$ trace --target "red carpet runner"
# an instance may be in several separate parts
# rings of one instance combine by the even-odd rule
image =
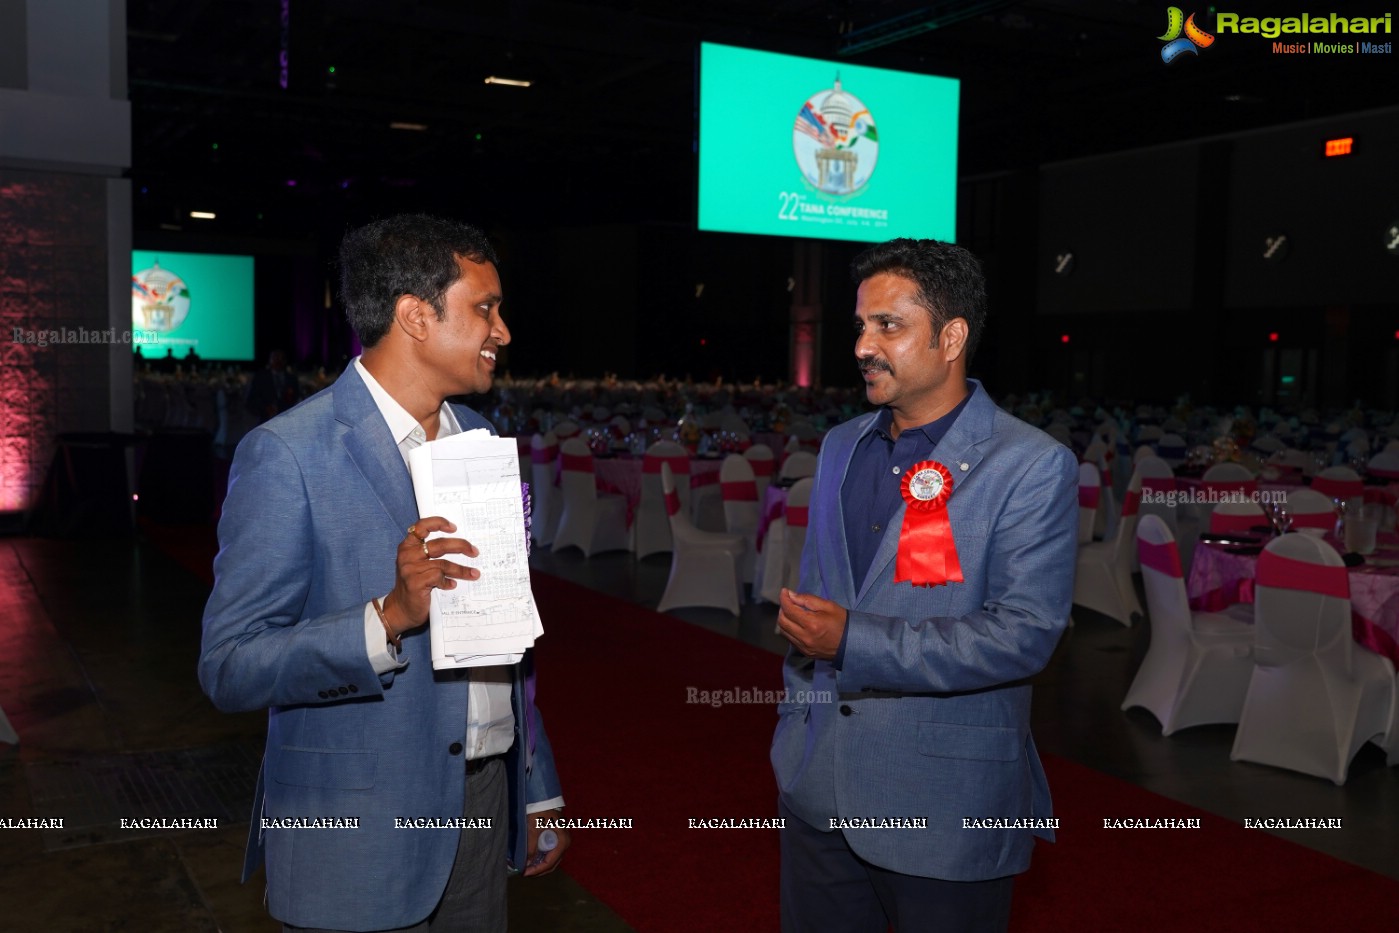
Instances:
[[[612,597],[539,573],[533,584],[547,634],[537,644],[541,705],[559,763],[570,817],[632,817],[633,830],[579,830],[565,864],[568,872],[642,933],[778,930],[776,831],[686,829],[688,818],[773,816],[776,791],[766,754],[776,714],[769,705],[709,706],[687,703],[687,690],[780,690],[779,660],[766,652]],[[1399,882],[1179,803],[1057,757],[1044,756],[1060,824],[1058,843],[1038,845],[1032,869],[1017,882],[1012,929],[1018,933],[1062,931],[1200,931],[1389,929],[1399,913]],[[1201,829],[1104,829],[1104,819],[1200,819]],[[1267,813],[1259,817],[1329,815]]]
[[[533,584],[547,633],[538,644],[539,694],[572,817],[632,819],[634,828],[579,830],[564,866],[569,873],[641,933],[757,932],[778,930],[778,844],[775,830],[687,829],[689,819],[774,817],[776,789],[766,755],[776,713],[769,703],[709,705],[690,701],[689,691],[774,691],[780,689],[779,660],[766,652],[612,597],[537,572]],[[1031,870],[1017,881],[1012,931],[1054,933],[1069,930],[1157,933],[1261,930],[1390,930],[1399,911],[1399,883],[1281,839],[1241,826],[1048,754],[1044,758],[1061,827],[1056,845],[1039,844]],[[214,545],[210,529],[145,527],[146,537],[201,578],[209,581]],[[1105,829],[1103,819],[1157,819],[1199,819],[1201,829]]]

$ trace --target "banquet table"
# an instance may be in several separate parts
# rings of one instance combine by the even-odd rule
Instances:
[[[1357,643],[1388,658],[1399,667],[1399,535],[1391,533],[1379,535],[1379,548],[1362,565],[1351,568],[1348,574],[1352,608],[1352,632]],[[1259,555],[1202,541],[1194,550],[1187,587],[1191,608],[1197,611],[1218,612],[1236,603],[1254,602],[1253,585]]]

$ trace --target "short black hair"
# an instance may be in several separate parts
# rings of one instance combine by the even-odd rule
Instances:
[[[340,246],[340,286],[348,320],[363,347],[373,347],[387,332],[393,320],[395,304],[402,295],[413,295],[428,302],[436,311],[440,321],[444,316],[443,295],[460,276],[457,257],[464,257],[473,262],[498,264],[496,253],[484,233],[471,225],[424,214],[403,214],[375,221],[346,234]]]
[[[985,281],[980,262],[970,251],[950,243],[931,239],[898,238],[874,246],[857,255],[851,264],[852,278],[857,285],[880,273],[891,273],[911,280],[917,287],[916,302],[931,315],[934,343],[938,340],[942,327],[953,318],[963,317],[967,322],[966,362],[970,364],[981,338],[986,318]]]

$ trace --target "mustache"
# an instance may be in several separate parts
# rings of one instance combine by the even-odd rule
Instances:
[[[892,368],[888,362],[882,359],[874,358],[859,361],[858,366],[859,371],[863,374],[880,371],[887,372],[892,372]]]

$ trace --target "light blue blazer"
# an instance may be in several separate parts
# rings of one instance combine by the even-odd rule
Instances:
[[[853,579],[840,493],[857,442],[875,423],[871,412],[831,430],[819,454],[801,570],[801,589],[832,600],[849,609],[847,642],[841,670],[790,650],[783,668],[788,702],[781,703],[771,756],[783,801],[794,814],[824,831],[833,819],[925,819],[926,829],[842,829],[855,853],[872,863],[901,873],[957,881],[985,880],[1019,873],[1028,867],[1035,834],[1053,839],[1052,830],[964,828],[964,820],[1046,819],[1052,816],[1048,788],[1029,730],[1031,689],[1026,680],[1045,668],[1068,621],[1075,568],[1077,507],[1075,457],[1065,446],[996,407],[978,382],[969,379],[974,394],[932,456],[948,467],[955,482],[947,511],[965,581],[928,588],[893,582],[904,505],[890,523],[866,579]]]
[[[248,434],[236,451],[221,521],[214,587],[206,609],[199,676],[206,694],[225,712],[269,709],[267,748],[258,784],[244,872],[245,882],[265,854],[270,914],[291,925],[349,930],[378,930],[412,925],[424,919],[440,900],[450,874],[460,830],[395,828],[395,818],[461,818],[465,791],[464,755],[469,681],[466,671],[433,672],[426,626],[402,638],[407,668],[379,676],[366,658],[364,604],[395,585],[395,551],[418,514],[408,473],[384,419],[353,365],[333,386]],[[517,666],[514,690],[515,740],[507,760],[510,818],[509,856],[516,866],[524,865],[526,804],[560,796],[550,745],[522,682],[530,657]],[[358,829],[261,829],[261,818],[359,818]],[[462,429],[490,426],[479,414],[454,404]]]

